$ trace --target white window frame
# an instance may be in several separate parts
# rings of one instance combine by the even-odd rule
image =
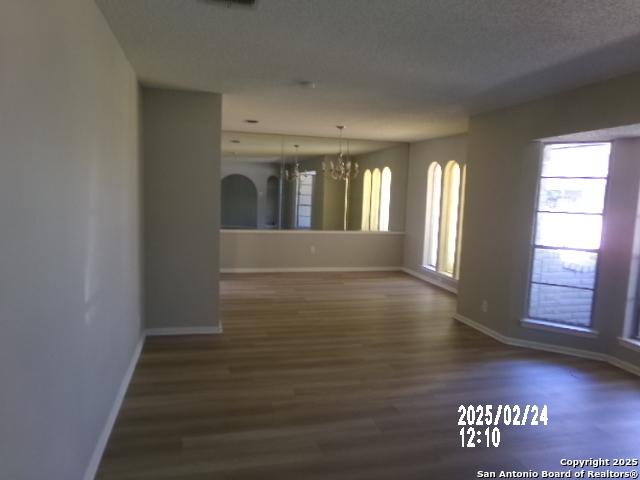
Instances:
[[[427,168],[427,189],[425,203],[425,222],[422,264],[423,269],[456,281],[459,277],[460,252],[466,183],[466,164],[456,160],[448,160],[443,168],[440,161],[432,161]],[[445,271],[444,266],[445,261],[442,257],[444,250],[441,245],[447,240],[447,233],[444,228],[446,220],[445,215],[445,199],[454,197],[448,192],[449,176],[454,164],[459,168],[459,182],[457,200],[457,213],[455,229],[455,237],[452,242],[454,246],[454,262],[452,272]],[[437,168],[439,169],[440,181],[439,195],[437,206],[437,221],[435,217],[433,186]],[[435,254],[435,264],[429,263],[434,243],[436,243]],[[437,230],[433,227],[437,225]]]
[[[306,171],[301,173],[300,175],[296,180],[295,212],[295,219],[296,229],[303,229],[307,230],[312,228],[313,214],[313,199],[315,179],[316,171]],[[300,203],[300,187],[302,186],[301,177],[310,177],[311,180],[310,184],[311,188],[310,200],[308,205]],[[299,210],[300,206],[309,206],[310,210],[309,221],[309,226],[301,227],[299,222],[300,214]]]
[[[538,225],[538,214],[546,212],[540,210],[540,191],[543,179],[552,177],[543,177],[542,172],[545,148],[560,145],[576,145],[580,144],[589,145],[612,143],[611,142],[555,142],[543,144],[538,160],[538,166],[535,203],[533,211],[533,225],[530,249],[529,268],[527,274],[527,286],[525,308],[522,322],[524,326],[545,330],[572,334],[580,336],[594,337],[599,334],[593,327],[594,316],[597,298],[598,286],[603,238],[609,185],[609,178],[611,163],[611,152],[608,161],[608,171],[606,177],[557,177],[564,179],[605,179],[605,187],[603,205],[603,210],[601,214],[603,227],[601,232],[600,245],[597,249],[554,247],[536,244]],[[587,326],[552,319],[536,318],[530,315],[532,288],[534,284],[546,284],[542,282],[536,282],[532,280],[534,265],[535,252],[537,248],[542,249],[577,251],[593,253],[597,255],[595,266],[593,289],[581,287],[571,287],[563,285],[558,285],[567,288],[593,290],[589,323]],[[585,214],[580,212],[569,212],[578,215]]]
[[[390,219],[391,193],[391,187],[393,179],[391,167],[386,166],[382,168],[366,169],[363,174],[363,179],[361,219],[361,229],[364,231],[388,231]],[[386,176],[384,172],[388,172],[389,182],[389,188],[387,193],[383,191],[384,184],[383,180]],[[387,210],[383,210],[384,205],[383,200],[388,197]]]

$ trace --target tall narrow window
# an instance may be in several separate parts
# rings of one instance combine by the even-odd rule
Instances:
[[[463,233],[462,229],[464,214],[465,196],[466,180],[466,176],[467,166],[463,164],[461,173],[460,194],[459,208],[458,229],[457,234],[456,257],[455,273],[454,276],[456,279],[459,278],[460,272],[461,242]]]
[[[547,145],[544,150],[537,207],[529,299],[528,315],[530,319],[587,327],[591,324],[597,268],[602,232],[603,214],[611,145],[607,143],[584,143],[580,144],[559,144]]]
[[[389,167],[385,167],[382,172],[380,202],[380,212],[379,231],[388,231],[389,227],[390,198],[391,190],[391,183],[392,175]]]
[[[370,221],[370,230],[375,231],[379,231],[380,200],[381,184],[381,174],[380,169],[374,169],[372,174],[371,191]]]
[[[427,199],[425,224],[426,228],[424,255],[424,262],[425,266],[432,269],[436,269],[437,264],[439,235],[440,213],[442,178],[442,170],[440,166],[437,162],[433,162],[429,167],[427,177]]]
[[[361,229],[364,231],[388,231],[390,218],[391,188],[392,173],[390,167],[385,167],[381,173],[379,169],[374,169],[373,173],[368,169],[364,171],[363,178],[363,187],[362,208]]]
[[[459,164],[455,161],[451,161],[446,164],[444,175],[444,184],[440,240],[439,271],[453,276],[455,270],[456,256],[458,220],[460,193],[461,176]]]
[[[315,172],[307,171],[302,174],[298,177],[297,184],[296,209],[296,227],[302,229],[311,229],[313,189],[313,183]]]
[[[361,228],[364,232],[370,230],[370,217],[371,195],[371,171],[368,169],[364,171],[363,178],[362,201],[362,207]]]

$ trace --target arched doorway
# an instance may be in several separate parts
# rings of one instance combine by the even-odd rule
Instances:
[[[257,228],[257,190],[255,185],[248,177],[238,174],[233,174],[227,176],[222,179],[221,200],[222,228],[236,229],[245,228]]]

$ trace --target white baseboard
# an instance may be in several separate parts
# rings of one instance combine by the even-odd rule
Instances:
[[[572,356],[605,362],[634,374],[640,376],[640,367],[611,356],[602,353],[543,343],[530,341],[506,336],[465,316],[456,313],[453,317],[456,320],[489,336],[502,343],[513,346],[527,348]]]
[[[139,360],[146,337],[151,336],[184,335],[219,334],[223,332],[222,325],[209,327],[186,327],[168,328],[146,329],[143,333],[133,354],[118,391],[102,431],[98,439],[88,466],[83,477],[84,480],[94,480],[111,433],[121,407],[136,366]]]
[[[442,281],[435,277],[422,274],[411,269],[402,267],[400,270],[414,277],[424,281],[447,291],[451,293],[457,294],[457,288]]]
[[[615,357],[610,357],[610,355],[607,359],[608,363],[638,376],[640,376],[640,367],[629,363],[619,359]]]
[[[102,431],[98,439],[83,479],[86,480],[94,480],[96,474],[105,449],[125,396],[136,366],[140,357],[145,339],[144,332],[135,349],[120,386]]]
[[[387,271],[401,271],[402,267],[379,266],[381,267],[295,267],[273,268],[221,268],[220,273],[283,273],[306,272],[364,272]]]
[[[488,336],[489,336],[502,343],[509,344],[509,338],[503,335],[488,327],[460,314],[457,313],[453,315],[453,319],[454,319]]]
[[[223,332],[222,324],[215,326],[177,327],[157,328],[146,329],[145,334],[147,336],[169,336],[192,335],[200,335],[219,334]]]

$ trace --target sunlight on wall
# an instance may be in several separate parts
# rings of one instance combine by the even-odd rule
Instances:
[[[466,178],[467,166],[463,164],[461,173],[460,194],[459,216],[458,223],[457,242],[456,249],[455,272],[454,277],[459,279],[460,273],[461,243],[463,233],[464,206],[465,204],[465,196]]]

